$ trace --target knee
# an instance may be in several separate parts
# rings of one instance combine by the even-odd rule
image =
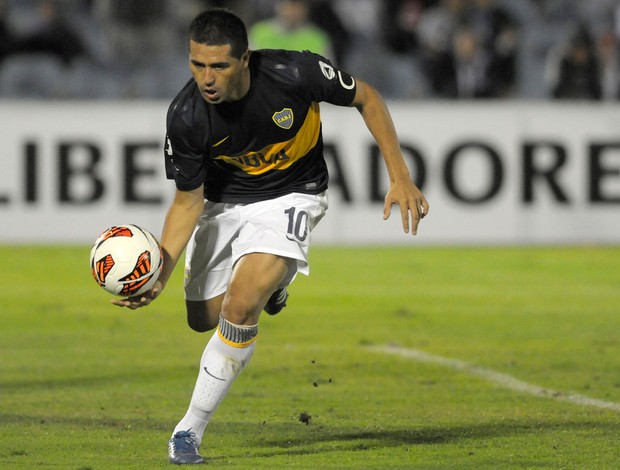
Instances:
[[[221,313],[224,318],[230,322],[237,325],[245,325],[256,324],[262,307],[251,301],[251,300],[241,296],[227,295],[222,305],[222,309]]]

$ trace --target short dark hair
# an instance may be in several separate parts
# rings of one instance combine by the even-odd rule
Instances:
[[[240,18],[229,10],[217,8],[205,11],[196,16],[190,25],[188,32],[188,46],[190,39],[200,44],[213,45],[231,45],[231,56],[239,59],[248,48],[248,40],[246,26]]]

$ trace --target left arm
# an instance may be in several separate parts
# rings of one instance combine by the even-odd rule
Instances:
[[[419,188],[413,183],[402,154],[394,125],[391,116],[383,99],[377,90],[366,82],[356,78],[356,93],[351,105],[356,107],[362,116],[367,127],[374,138],[383,156],[390,179],[390,187],[385,197],[384,212],[384,220],[390,216],[392,205],[399,205],[401,213],[403,227],[406,234],[411,227],[412,234],[416,235],[419,222],[429,212],[429,204]]]

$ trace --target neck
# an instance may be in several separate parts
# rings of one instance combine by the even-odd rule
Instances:
[[[239,95],[238,99],[240,99],[246,96],[249,91],[251,83],[251,75],[249,67],[245,69],[244,69],[240,82],[239,91]]]
[[[236,89],[230,99],[234,101],[239,100],[245,97],[249,91],[251,83],[251,73],[249,63],[249,57],[248,62],[242,70]]]

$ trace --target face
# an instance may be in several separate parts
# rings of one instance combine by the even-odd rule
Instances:
[[[249,90],[250,78],[248,65],[249,59],[249,51],[246,51],[240,59],[230,56],[231,45],[206,45],[190,40],[189,49],[189,67],[195,81],[203,97],[208,103],[215,104],[227,101],[233,101],[241,99]]]
[[[284,0],[279,2],[276,7],[277,16],[280,18],[287,29],[294,29],[304,24],[308,19],[308,10],[306,6],[303,2],[297,1]]]

